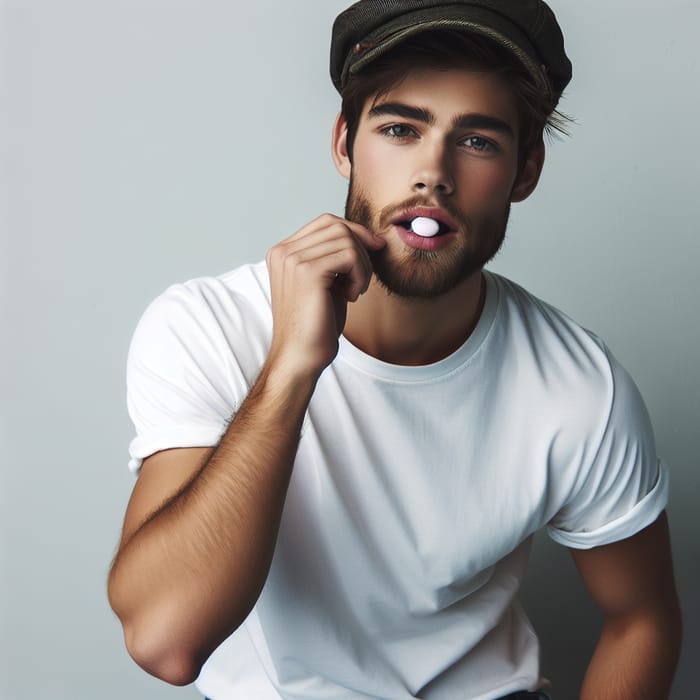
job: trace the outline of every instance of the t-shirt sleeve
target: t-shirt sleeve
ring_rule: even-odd
[[[137,433],[129,447],[130,458],[129,469],[138,474],[143,459],[160,450],[179,447],[208,447],[217,443],[231,419],[237,404],[246,393],[245,380],[238,376],[232,364],[230,348],[226,335],[205,296],[198,287],[186,283],[171,287],[149,305],[136,327],[129,350],[127,362],[127,407]]]
[[[612,397],[605,427],[590,466],[581,470],[581,475],[572,491],[571,496],[548,525],[548,533],[552,539],[569,547],[580,549],[586,549],[611,543],[632,536],[655,521],[666,506],[668,499],[668,468],[657,456],[651,421],[639,391],[630,376],[612,355],[608,355],[612,374]]]

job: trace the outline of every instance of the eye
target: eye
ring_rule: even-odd
[[[405,124],[392,124],[382,129],[382,133],[390,138],[400,140],[409,138],[415,135],[415,131],[409,126]]]
[[[472,136],[463,140],[461,143],[470,149],[481,152],[493,152],[496,148],[494,144],[485,138],[478,136]]]

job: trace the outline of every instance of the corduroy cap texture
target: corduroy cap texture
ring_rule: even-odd
[[[445,29],[476,33],[491,38],[517,56],[543,91],[552,96],[555,105],[572,76],[571,64],[565,52],[563,36],[552,10],[541,0],[452,0],[448,2],[437,0],[360,0],[339,15],[333,24],[330,64],[331,77],[336,88],[341,93],[351,75],[360,71],[377,58],[407,39],[423,32]]]

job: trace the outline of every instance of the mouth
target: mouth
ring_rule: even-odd
[[[416,217],[412,219],[398,221],[396,224],[409,232],[426,237],[440,236],[451,231],[451,229],[445,224],[439,220],[426,217]],[[434,222],[437,226],[437,230],[434,234],[431,229],[430,232],[423,232],[422,230],[418,230],[414,222],[417,219],[422,222]]]
[[[401,228],[407,232],[430,237],[435,237],[444,235],[456,231],[458,227],[455,221],[442,209],[429,207],[418,207],[403,211],[391,221],[392,224]],[[424,233],[420,231],[415,231],[413,224],[418,219],[425,225],[426,220],[434,222],[437,227],[436,232]]]

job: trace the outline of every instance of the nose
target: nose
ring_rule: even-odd
[[[426,194],[437,193],[444,196],[454,192],[455,186],[449,155],[444,145],[440,143],[426,143],[417,154],[416,166],[412,178],[412,187],[414,191]]]

